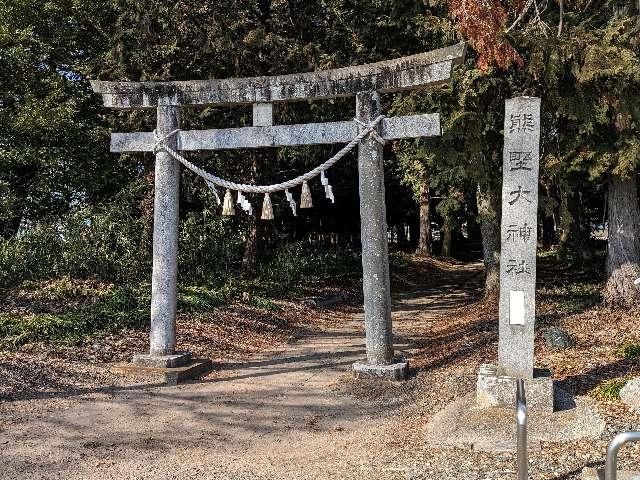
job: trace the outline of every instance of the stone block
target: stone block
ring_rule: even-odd
[[[515,408],[516,403],[516,388],[517,378],[498,374],[496,365],[482,364],[479,370],[477,383],[476,402],[478,408],[497,407]],[[525,386],[528,411],[553,412],[553,403],[554,399],[553,382],[550,371],[541,369],[534,369],[534,379],[525,379]]]
[[[635,412],[640,414],[640,377],[638,377],[628,381],[625,385],[620,392],[620,398],[629,408]]]
[[[175,368],[184,366],[190,363],[192,358],[190,352],[176,352],[175,354],[169,355],[156,355],[147,353],[143,354],[137,354],[133,356],[132,361],[133,364],[143,367],[160,368]]]
[[[501,407],[478,408],[476,401],[476,392],[472,391],[453,401],[442,410],[433,414],[425,429],[425,442],[432,446],[459,448],[490,452],[516,451],[517,437],[515,406]],[[532,452],[540,450],[545,443],[573,442],[586,439],[595,440],[600,438],[605,428],[605,422],[598,410],[598,403],[590,397],[575,397],[574,408],[549,412],[536,412],[528,416],[528,450]]]
[[[368,379],[375,378],[394,381],[401,381],[406,379],[408,375],[408,361],[404,360],[398,362],[386,365],[374,365],[357,362],[353,364],[353,373],[355,378],[360,379]]]
[[[172,386],[185,381],[201,377],[205,375],[211,371],[213,367],[211,360],[207,359],[193,359],[186,365],[175,367],[161,367],[145,366],[137,364],[124,364],[115,366],[111,370],[116,373],[129,376],[142,377],[146,382],[161,383]]]

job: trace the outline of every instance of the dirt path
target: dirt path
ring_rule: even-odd
[[[149,478],[252,479],[407,478],[405,468],[397,463],[405,442],[397,428],[403,409],[408,408],[403,386],[397,387],[397,398],[387,392],[377,401],[351,394],[349,370],[352,363],[365,355],[361,314],[346,319],[341,329],[330,329],[303,338],[283,352],[272,352],[212,373],[202,382],[171,387],[137,386],[90,392],[76,396],[31,400],[35,413],[13,413],[10,405],[3,406],[0,430],[0,478],[129,479]],[[422,340],[411,333],[416,326],[427,324],[440,314],[466,303],[476,291],[480,278],[481,265],[460,266],[448,285],[422,291],[418,288],[395,296],[394,318],[398,350],[410,357],[413,343]]]

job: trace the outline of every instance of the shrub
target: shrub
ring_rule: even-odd
[[[225,281],[229,274],[238,269],[241,262],[244,245],[243,238],[238,231],[238,224],[205,210],[201,212],[190,212],[181,223],[180,229],[178,261],[180,278],[186,283],[198,283],[203,282],[215,284]]]
[[[81,343],[94,336],[114,332],[126,327],[140,327],[147,324],[150,314],[149,295],[128,287],[111,287],[88,298],[84,302],[71,311],[57,312],[43,312],[23,314],[7,313],[0,313],[0,349],[12,349],[28,343],[43,343],[69,345]],[[63,302],[71,290],[61,290],[49,295],[49,299]]]

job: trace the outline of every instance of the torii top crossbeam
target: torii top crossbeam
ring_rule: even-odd
[[[452,67],[463,60],[465,53],[465,43],[456,45],[397,59],[362,65],[300,74],[192,81],[144,82],[117,82],[91,81],[94,91],[102,94],[105,107],[122,109],[131,108],[153,108],[159,105],[221,105],[263,103],[325,99],[353,96],[362,91],[393,92],[429,85],[445,83],[451,76]]]

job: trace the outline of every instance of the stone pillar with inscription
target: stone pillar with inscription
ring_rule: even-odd
[[[505,112],[504,135],[501,240],[498,365],[481,365],[478,381],[477,401],[480,406],[504,405],[511,406],[515,404],[516,379],[524,378],[527,388],[527,397],[530,408],[553,410],[553,388],[549,372],[534,370],[534,346],[537,228],[540,126],[540,99],[533,97],[518,97],[506,101]]]

